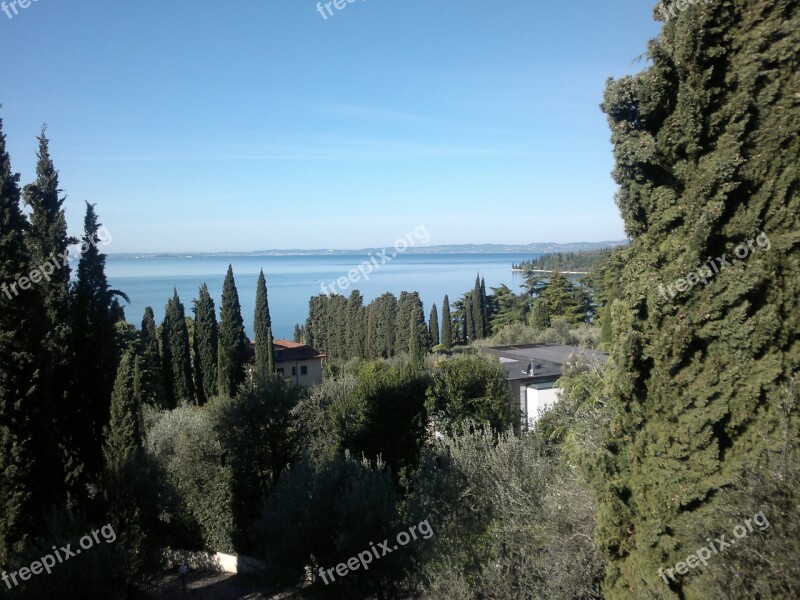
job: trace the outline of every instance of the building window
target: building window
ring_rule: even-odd
[[[296,374],[296,367],[292,367],[292,376],[296,376],[297,372]]]
[[[305,366],[301,366],[301,375],[307,375],[308,373],[308,367],[304,365]]]

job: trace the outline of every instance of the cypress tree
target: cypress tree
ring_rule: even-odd
[[[480,292],[481,302],[481,314],[483,326],[482,333],[482,337],[488,337],[491,333],[491,327],[490,320],[491,314],[488,296],[487,298],[485,279],[481,278]]]
[[[294,342],[299,343],[304,343],[304,336],[305,338],[304,329],[299,324],[295,324],[293,339]]]
[[[417,308],[422,309],[422,302],[417,292],[402,292],[397,304],[395,323],[394,344],[397,353],[408,351],[409,345],[411,338],[411,324]],[[423,314],[423,326],[424,324],[424,312]]]
[[[668,20],[648,51],[652,66],[638,75],[608,82],[603,107],[609,119],[616,162],[614,176],[620,186],[617,198],[632,244],[626,249],[620,298],[614,302],[611,401],[617,415],[609,427],[608,451],[601,454],[605,475],[593,480],[598,506],[598,534],[609,562],[604,592],[613,598],[671,597],[690,598],[709,597],[699,588],[700,576],[662,580],[657,569],[678,563],[697,548],[696,531],[706,531],[711,536],[730,531],[731,522],[720,508],[724,492],[744,469],[761,467],[760,457],[783,446],[782,436],[791,434],[796,445],[797,423],[777,428],[782,407],[771,401],[772,390],[797,372],[800,362],[800,266],[797,217],[800,207],[797,162],[800,151],[800,64],[797,53],[800,7],[796,1],[732,0],[691,5]]]
[[[347,358],[347,300],[339,294],[327,297],[326,312],[328,323],[330,353],[331,357],[338,360]]]
[[[245,366],[247,359],[247,343],[244,328],[239,297],[234,278],[232,265],[229,265],[223,287],[220,324],[219,330],[218,371],[218,389],[220,396],[235,397],[238,389],[245,377]]]
[[[257,286],[254,329],[255,333],[255,367],[257,372],[270,374],[274,372],[274,347],[266,281],[262,269],[260,273]]]
[[[440,341],[439,325],[438,316],[438,312],[436,304],[433,304],[431,311],[429,320],[430,342],[430,347],[435,347],[439,345]]]
[[[76,448],[89,476],[99,475],[103,467],[102,453],[104,429],[108,423],[110,407],[110,399],[119,357],[116,336],[116,316],[113,302],[118,294],[127,299],[122,292],[110,289],[105,272],[106,257],[98,250],[100,224],[93,205],[87,203],[82,242],[82,252],[77,271],[77,279],[71,291],[70,316],[71,351],[74,358],[72,372],[70,429],[72,434],[70,443]]]
[[[475,339],[480,339],[484,337],[485,326],[484,319],[485,308],[484,310],[485,301],[482,295],[480,280],[479,275],[476,279],[475,285],[471,295],[472,311],[472,319],[474,330],[474,337],[470,337],[471,341]]]
[[[158,340],[158,336],[153,309],[148,306],[145,310],[141,327],[139,345],[139,372],[138,391],[140,402],[159,408],[167,408],[166,395],[162,379],[161,359]]]
[[[12,172],[10,157],[6,148],[6,139],[0,118],[0,261],[0,281],[2,285],[0,296],[0,566],[10,565],[23,550],[25,535],[33,530],[33,525],[52,500],[58,502],[59,495],[48,495],[51,479],[46,477],[39,451],[53,446],[52,413],[42,387],[40,370],[46,359],[41,349],[43,325],[46,320],[41,294],[33,288],[21,289],[17,282],[31,273],[31,265],[25,242],[25,235],[28,225],[20,206],[19,175]]]
[[[363,304],[363,297],[358,290],[353,290],[348,298],[346,320],[347,355],[348,359],[361,358],[365,358],[366,330],[366,310]]]
[[[35,182],[26,186],[24,190],[24,200],[31,209],[31,220],[27,244],[32,264],[37,267],[46,263],[56,261],[59,266],[46,281],[37,284],[36,288],[42,294],[47,314],[47,326],[48,332],[44,342],[48,349],[60,356],[66,356],[69,285],[71,269],[67,260],[69,247],[78,241],[68,236],[66,217],[63,205],[65,198],[59,196],[60,192],[58,176],[49,152],[49,141],[45,134],[47,127],[43,127],[38,139],[39,147],[37,155],[36,178]],[[67,390],[61,389],[62,394]]]
[[[198,299],[194,301],[193,311],[195,318],[195,327],[193,339],[193,360],[195,379],[195,386],[199,404],[204,404],[217,393],[218,369],[218,325],[214,302],[210,295],[207,285],[205,283],[200,286]]]
[[[411,313],[409,327],[409,352],[412,363],[415,367],[420,368],[424,365],[424,360],[427,353],[427,347],[428,333],[426,327],[423,309],[421,305],[414,304],[411,308]]]
[[[134,351],[128,351],[122,358],[118,369],[111,397],[110,418],[105,434],[105,446],[104,450],[106,465],[116,472],[133,459],[141,447],[141,406],[138,400],[135,387],[136,364],[138,357]]]
[[[176,289],[174,289],[173,297],[166,303],[165,316],[162,326],[162,361],[169,408],[174,408],[180,402],[195,402],[195,392],[192,376],[189,334],[186,322],[184,306],[180,300]]]
[[[68,318],[70,269],[67,257],[69,246],[77,241],[68,236],[66,218],[63,206],[65,198],[60,197],[58,175],[49,152],[49,143],[44,126],[39,137],[35,182],[24,187],[23,200],[31,208],[30,225],[26,229],[26,244],[30,257],[31,269],[42,268],[52,272],[48,278],[33,285],[34,294],[39,295],[45,312],[38,316],[41,320],[39,342],[43,351],[38,364],[39,372],[38,383],[42,392],[40,424],[49,431],[51,441],[53,429],[57,431],[58,446],[51,443],[39,448],[38,452],[49,454],[42,460],[56,468],[59,463],[66,469],[61,478],[67,480],[61,487],[76,492],[83,485],[77,480],[85,468],[79,445],[70,441],[81,436],[79,425],[74,422],[75,400],[68,399],[71,371],[68,358],[71,354]],[[52,480],[52,474],[43,475],[43,484]],[[57,448],[51,456],[51,449]],[[51,489],[50,493],[60,494]]]
[[[466,345],[477,339],[475,316],[475,294],[471,292],[466,294],[463,300],[463,309],[462,307],[464,321],[463,330],[463,343]]]
[[[395,326],[397,319],[397,299],[392,293],[386,293],[372,301],[368,307],[367,344],[369,358],[387,358],[393,355],[395,350]]]
[[[445,295],[442,308],[442,318],[441,341],[442,346],[445,351],[450,350],[452,343],[452,320],[450,312],[450,304],[448,296]]]

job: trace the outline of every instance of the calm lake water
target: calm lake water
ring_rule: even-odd
[[[263,269],[266,276],[274,335],[279,338],[292,338],[295,324],[304,324],[307,317],[309,298],[320,293],[320,284],[330,285],[369,258],[363,254],[346,255],[300,256],[240,256],[158,257],[108,256],[107,271],[112,288],[120,289],[129,295],[132,304],[125,306],[127,319],[139,327],[145,306],[152,306],[159,324],[163,318],[165,305],[175,286],[185,307],[187,316],[193,316],[192,303],[202,283],[206,282],[219,313],[222,287],[228,264],[232,264],[248,336],[252,337],[256,287],[259,270]],[[363,279],[339,292],[346,296],[355,288],[365,297],[365,304],[388,291],[398,296],[403,291],[418,291],[423,301],[427,318],[432,304],[436,303],[440,311],[443,298],[447,293],[452,303],[473,287],[477,272],[486,279],[487,291],[504,283],[516,291],[522,283],[522,275],[512,272],[512,264],[537,257],[537,254],[402,254],[372,272],[368,280]]]

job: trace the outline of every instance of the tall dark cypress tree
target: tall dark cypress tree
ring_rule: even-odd
[[[173,295],[166,305],[164,321],[162,325],[162,360],[164,377],[167,389],[169,408],[174,408],[180,402],[195,403],[195,390],[192,376],[190,344],[184,306],[180,300],[176,288]]]
[[[36,289],[21,289],[18,283],[21,278],[29,275],[32,269],[25,242],[25,234],[28,226],[20,207],[19,175],[13,173],[0,118],[0,285],[0,450],[0,567],[12,564],[23,549],[26,534],[31,534],[36,522],[52,501],[60,503],[59,481],[47,473],[47,466],[40,452],[55,445],[51,407],[41,383],[41,368],[46,358],[40,348],[46,319],[41,295]]]
[[[221,316],[219,331],[218,368],[218,391],[220,395],[234,397],[245,378],[245,366],[247,359],[247,345],[238,292],[236,286],[232,266],[229,265],[222,292]]]
[[[46,347],[62,356],[66,356],[69,286],[71,268],[67,260],[69,247],[78,241],[67,235],[67,224],[63,204],[65,200],[60,194],[58,175],[49,152],[49,141],[45,134],[44,126],[38,139],[39,143],[35,182],[26,186],[24,190],[24,200],[31,209],[31,224],[27,242],[32,264],[38,266],[55,260],[59,266],[50,276],[48,280],[39,284],[35,287],[42,294],[47,312],[47,324],[48,332],[44,341]],[[67,390],[61,389],[62,395]]]
[[[431,347],[439,346],[440,341],[440,337],[438,316],[438,312],[436,304],[433,304],[429,320],[429,324],[430,338],[429,342]]]
[[[485,312],[485,299],[481,287],[480,276],[477,275],[474,288],[471,294],[472,322],[473,325],[474,337],[470,336],[470,341],[483,338],[485,330],[485,322],[484,318]]]
[[[491,333],[491,318],[488,296],[487,298],[485,279],[481,278],[480,290],[482,325],[483,323],[482,336],[483,338],[488,337]]]
[[[396,353],[404,352],[408,352],[411,335],[411,324],[414,311],[418,308],[422,311],[422,302],[417,292],[402,292],[397,304],[397,308],[395,326],[395,343]],[[424,323],[424,312],[423,314],[423,325]]]
[[[195,326],[193,339],[195,386],[199,404],[204,404],[218,392],[218,325],[214,302],[210,295],[207,285],[203,283],[200,288],[198,298],[194,303]]]
[[[119,357],[116,336],[116,314],[113,301],[119,295],[128,300],[122,292],[110,289],[105,272],[106,257],[98,249],[100,224],[93,205],[87,203],[80,259],[77,271],[77,279],[71,291],[70,314],[71,351],[73,358],[71,395],[69,422],[71,435],[70,444],[80,452],[80,458],[86,467],[86,476],[97,477],[103,469],[103,457],[102,453],[104,429],[109,419],[110,399]]]
[[[49,152],[49,143],[43,126],[39,139],[35,181],[23,190],[24,201],[31,208],[30,225],[27,231],[26,242],[32,268],[43,268],[52,272],[46,279],[35,284],[33,288],[45,307],[42,315],[40,343],[44,352],[39,365],[39,383],[43,395],[41,424],[51,432],[58,431],[57,440],[41,448],[43,452],[54,448],[53,455],[47,459],[48,464],[64,466],[64,486],[78,502],[76,489],[83,487],[80,475],[85,469],[79,448],[69,440],[80,434],[73,419],[76,400],[68,398],[71,374],[68,358],[71,353],[69,346],[69,291],[70,271],[67,248],[77,240],[68,236],[66,218],[63,206],[65,198],[60,197],[58,175]],[[50,481],[52,476],[47,474],[44,481]]]
[[[473,292],[468,292],[463,299],[463,317],[464,321],[463,328],[463,344],[468,344],[477,339],[475,316],[475,296]]]
[[[367,345],[369,349],[368,358],[387,358],[395,353],[396,324],[398,305],[397,299],[392,293],[385,293],[371,302],[368,309],[368,338]]]
[[[111,398],[109,423],[105,431],[105,444],[104,451],[106,466],[115,471],[119,471],[134,458],[141,447],[141,406],[135,392],[135,376],[137,356],[134,351],[128,351],[122,358],[117,372]]]
[[[142,322],[139,347],[140,353],[138,391],[141,403],[160,408],[167,408],[166,393],[164,387],[162,377],[161,359],[157,331],[153,309],[148,306],[145,310]]]
[[[442,307],[441,341],[441,344],[444,350],[450,350],[452,346],[452,320],[450,310],[449,296],[445,295]]]
[[[418,368],[422,368],[424,364],[424,360],[427,353],[428,336],[423,309],[421,305],[414,304],[411,308],[411,313],[409,327],[409,353],[413,365]]]
[[[366,310],[363,304],[363,297],[357,289],[352,291],[347,301],[346,330],[347,357],[350,359],[365,357],[366,334]]]
[[[274,362],[274,345],[266,282],[264,274],[262,269],[259,276],[257,286],[254,324],[255,336],[255,370],[261,374],[271,374],[275,371]]]
[[[603,108],[609,119],[616,160],[614,176],[621,187],[616,197],[632,244],[626,249],[620,298],[614,302],[613,384],[610,399],[616,416],[608,428],[608,451],[600,453],[605,475],[593,481],[599,510],[597,532],[609,561],[604,591],[612,598],[705,598],[702,571],[663,580],[657,570],[684,561],[704,537],[727,533],[728,542],[750,546],[752,562],[759,560],[757,540],[731,540],[731,527],[745,515],[729,517],[723,509],[726,493],[745,469],[769,470],[767,454],[797,443],[797,421],[779,427],[784,409],[773,390],[800,370],[800,179],[798,167],[800,152],[800,62],[797,51],[800,28],[800,4],[793,0],[730,0],[689,5],[675,12],[648,50],[652,65],[640,74],[608,83]]]

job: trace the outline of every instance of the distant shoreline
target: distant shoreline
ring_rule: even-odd
[[[560,274],[583,275],[588,275],[590,272],[566,271],[559,271],[551,269],[550,270],[530,269],[526,269],[512,268],[512,272],[527,273],[527,272],[538,273],[552,273],[559,272]]]
[[[625,241],[583,242],[562,244],[552,243],[536,243],[525,245],[480,244],[455,245],[408,248],[404,253],[409,254],[540,254],[587,251],[620,246],[629,244]],[[283,256],[339,256],[359,254],[366,254],[370,252],[381,252],[383,248],[344,249],[312,249],[308,250],[296,249],[251,251],[239,252],[234,251],[226,252],[140,252],[108,253],[109,258],[159,258],[232,257]]]

